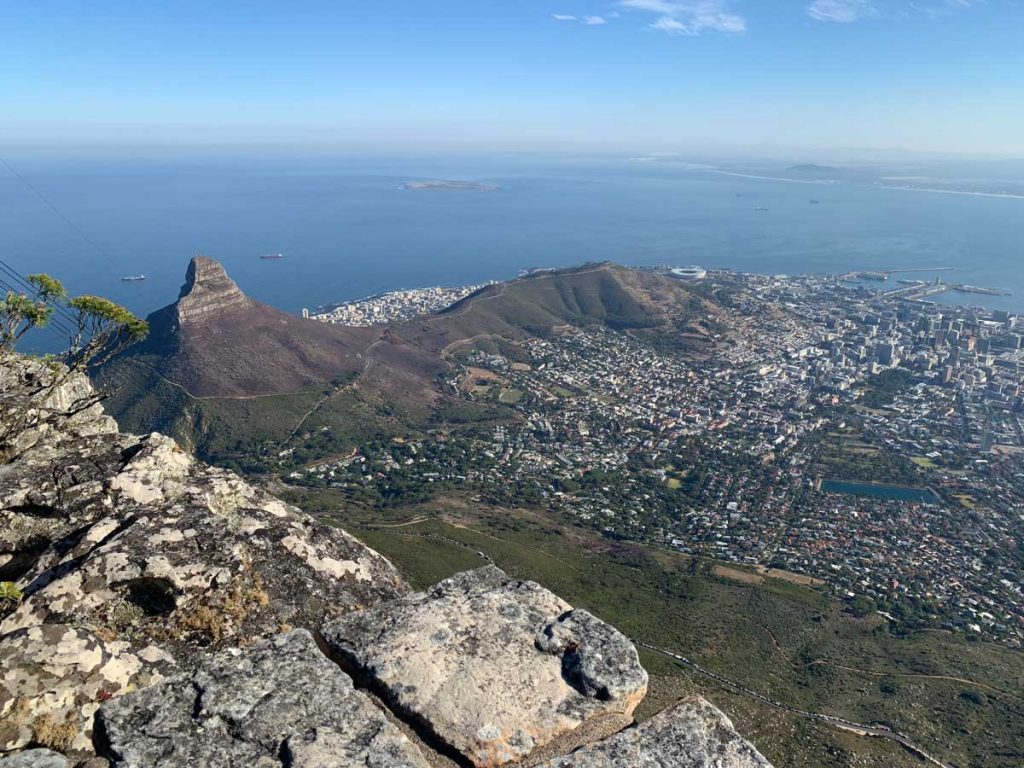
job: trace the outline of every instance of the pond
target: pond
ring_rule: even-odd
[[[918,487],[828,479],[820,481],[819,490],[823,492],[867,496],[897,500],[936,504],[941,503],[941,499],[932,489]]]

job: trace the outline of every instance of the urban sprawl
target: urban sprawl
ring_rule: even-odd
[[[675,346],[598,327],[567,329],[551,336],[504,344],[499,352],[470,350],[457,357],[447,385],[463,399],[512,408],[520,414],[474,430],[449,430],[364,445],[346,457],[292,470],[290,482],[333,487],[378,504],[468,488],[494,503],[539,505],[575,524],[598,528],[605,536],[644,541],[700,556],[818,579],[859,611],[876,611],[897,626],[950,628],[1020,647],[1024,642],[1024,400],[1024,319],[1005,312],[937,305],[908,290],[880,292],[840,276],[771,276],[712,272],[689,287],[713,301],[714,313],[702,319],[708,344]],[[437,309],[473,290],[468,287],[443,299],[434,292],[390,294],[389,309],[345,310],[360,323],[369,315],[386,322]]]

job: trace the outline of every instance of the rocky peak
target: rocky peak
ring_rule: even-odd
[[[185,282],[181,289],[176,306],[179,326],[202,321],[205,317],[228,308],[249,305],[251,301],[228,275],[219,261],[198,254],[191,261],[188,268]]]

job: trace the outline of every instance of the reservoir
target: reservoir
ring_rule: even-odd
[[[823,492],[838,493],[906,501],[937,504],[942,502],[940,498],[932,489],[918,487],[827,479],[820,481],[818,489]]]

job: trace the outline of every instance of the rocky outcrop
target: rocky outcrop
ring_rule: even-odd
[[[544,766],[762,768],[768,764],[734,732],[726,717],[702,700],[691,701],[630,730],[633,711],[646,692],[647,676],[629,639],[585,610],[576,609],[534,582],[514,580],[493,566],[457,575],[424,592],[410,594],[393,565],[343,531],[324,525],[231,473],[203,465],[160,433],[142,437],[118,433],[85,379],[37,361],[10,356],[0,361],[0,580],[5,582],[0,611],[0,768],[125,768],[420,768],[455,765],[529,765],[589,744]]]
[[[86,753],[92,749],[92,717],[102,701],[195,667],[205,651],[253,642],[292,626],[316,628],[326,619],[404,594],[406,588],[392,564],[341,530],[321,524],[226,471],[202,465],[161,434],[142,437],[120,434],[100,410],[88,382],[23,358],[10,358],[3,367],[4,402],[13,406],[0,414],[0,431],[8,427],[7,461],[0,465],[0,569],[23,597],[0,614],[0,753],[39,743]],[[46,418],[14,421],[14,414],[40,411]]]
[[[395,707],[476,766],[496,766],[522,758],[598,718],[619,718],[619,728],[630,722],[633,710],[646,693],[647,676],[631,643],[617,631],[584,611],[578,611],[535,582],[512,580],[493,565],[447,579],[427,592],[417,593],[335,621],[322,630],[328,644]]]
[[[177,304],[177,318],[179,326],[192,322],[201,321],[204,317],[230,308],[246,306],[251,301],[228,276],[220,263],[208,257],[197,255],[190,262]]]
[[[728,718],[719,710],[701,697],[692,697],[642,723],[595,744],[584,747],[569,755],[548,761],[537,768],[772,768],[767,760],[736,732]]]
[[[376,708],[365,694],[354,689],[351,679],[321,653],[308,631],[296,630],[263,642],[244,652],[233,648],[207,659],[194,674],[174,679],[104,704],[98,716],[98,735],[116,767],[225,768],[232,766],[296,766],[332,768],[428,768],[428,764],[414,744]]]
[[[363,371],[367,363],[363,353],[381,335],[378,328],[348,328],[297,317],[246,296],[217,261],[199,255],[190,262],[179,299],[148,316],[149,337],[105,362],[92,376],[112,393],[108,406],[122,424],[173,426],[191,419],[193,411],[202,407],[195,399],[320,392],[336,381],[346,380]],[[217,430],[231,430],[231,424],[221,423]],[[150,431],[150,426],[138,426],[139,431]]]

